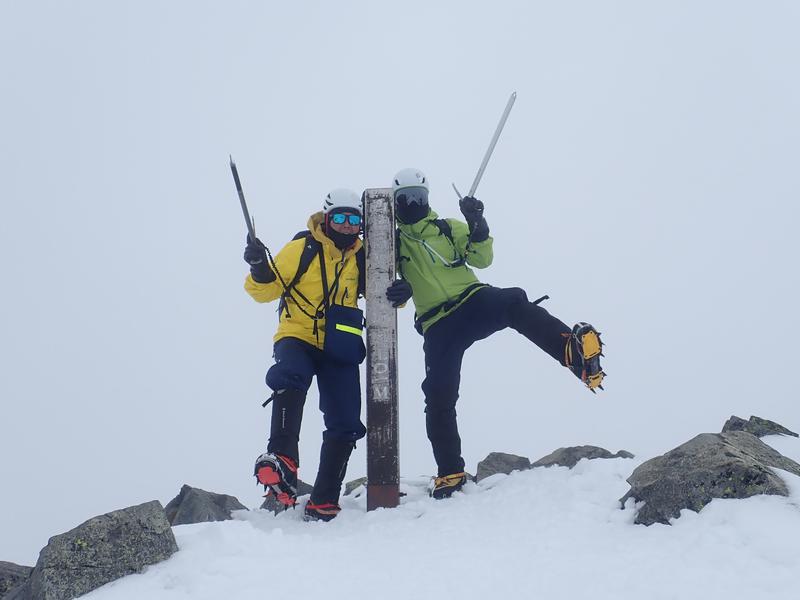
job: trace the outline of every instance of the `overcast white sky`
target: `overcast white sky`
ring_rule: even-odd
[[[0,559],[32,565],[47,539],[97,514],[153,499],[168,502],[184,483],[236,496],[248,506],[260,503],[251,464],[266,442],[268,414],[261,406],[276,319],[273,307],[255,304],[242,290],[244,229],[226,159],[234,154],[262,238],[276,250],[301,228],[332,187],[385,187],[396,170],[415,165],[432,181],[432,205],[442,216],[459,216],[450,181],[468,188],[510,91],[519,97],[479,190],[495,240],[495,264],[480,276],[494,285],[524,287],[531,297],[550,294],[546,307],[568,323],[588,319],[604,333],[608,391],[595,397],[527,341],[509,330],[475,346],[465,358],[459,416],[469,470],[491,450],[539,457],[562,445],[592,444],[654,456],[703,431],[718,431],[730,414],[766,416],[797,430],[800,425],[796,372],[798,168],[800,156],[800,5],[787,1],[567,2],[120,2],[0,2],[0,373]],[[402,475],[432,474],[435,468],[424,432],[421,345],[408,310],[400,314]],[[307,404],[301,447],[301,478],[313,482],[322,427],[313,391]],[[351,464],[348,478],[365,474],[363,444]]]

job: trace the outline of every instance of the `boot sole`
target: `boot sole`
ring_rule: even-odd
[[[311,521],[319,521],[328,522],[334,519],[338,515],[340,511],[331,512],[315,511],[304,511],[304,521],[310,522]]]

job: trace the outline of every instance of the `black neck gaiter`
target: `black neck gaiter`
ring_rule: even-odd
[[[325,233],[338,249],[344,251],[354,245],[358,237],[359,233],[350,234],[346,234],[336,231],[331,227],[327,227]]]
[[[405,224],[412,224],[421,220],[427,216],[429,212],[429,205],[421,205],[414,203],[408,204],[401,202],[396,202],[396,212],[398,220]]]

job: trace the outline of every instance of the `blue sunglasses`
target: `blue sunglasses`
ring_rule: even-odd
[[[330,221],[336,224],[343,224],[347,221],[351,225],[361,225],[361,215],[352,214],[348,215],[340,213],[332,215],[331,214]]]

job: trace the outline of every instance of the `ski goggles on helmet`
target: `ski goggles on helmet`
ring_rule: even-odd
[[[337,213],[330,216],[330,222],[337,224],[343,224],[347,222],[350,225],[356,226],[361,224],[361,216],[357,214],[351,214]]]
[[[420,206],[428,206],[428,190],[422,187],[410,187],[408,188],[403,188],[397,191],[395,195],[396,201],[405,205],[416,204]]]

